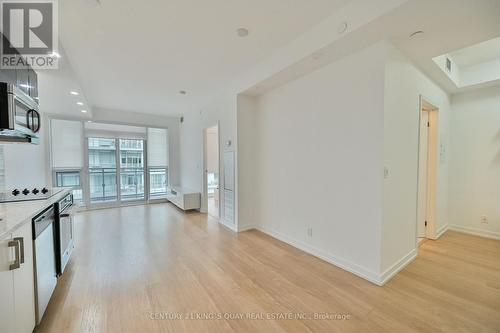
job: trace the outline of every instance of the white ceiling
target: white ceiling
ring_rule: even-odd
[[[267,57],[351,0],[212,0],[153,0],[141,2],[134,0],[100,0],[100,6],[96,0],[60,0],[60,38],[75,72],[89,101],[93,106],[101,108],[173,115],[181,114],[215,92],[223,84]],[[236,29],[246,27],[251,34],[245,38],[236,37]],[[179,90],[187,90],[187,95],[180,95]]]
[[[60,94],[49,103],[54,109],[61,95],[59,111],[79,114],[73,103],[74,96],[68,96],[69,90],[80,89],[91,109],[107,109],[166,115],[179,115],[194,109],[198,110],[206,105],[207,100],[223,91],[240,92],[254,86],[253,94],[258,94],[382,39],[389,40],[411,58],[417,66],[450,93],[459,92],[432,61],[434,57],[500,36],[500,0],[372,0],[368,2],[361,0],[210,0],[149,0],[146,5],[130,0],[101,0],[101,6],[94,0],[60,0],[60,38],[66,52],[62,57],[72,65],[50,74],[51,78],[44,86]],[[466,56],[458,61],[473,63],[491,55],[495,47],[485,47],[483,53]],[[251,30],[247,38],[236,37],[236,30],[240,26]],[[348,31],[341,36],[338,31],[339,22],[348,21]],[[425,34],[412,39],[408,36],[416,30],[423,30]],[[187,90],[187,95],[178,94],[180,90]]]
[[[401,28],[393,27],[393,36],[389,39],[399,48],[426,74],[450,94],[460,93],[472,89],[476,89],[480,86],[468,88],[458,88],[443,72],[432,59],[438,56],[491,39],[500,37],[500,0],[412,0],[401,8],[401,13],[395,12],[394,15],[400,16],[395,20]],[[414,38],[408,38],[409,32],[423,30],[424,34]],[[481,55],[475,55],[470,58],[476,60]]]
[[[462,68],[471,66],[492,61],[496,59],[500,59],[500,38],[495,38],[490,40],[461,49],[453,52],[449,53],[457,65]]]
[[[496,0],[407,0],[358,27],[354,30],[350,27],[348,32],[343,36],[319,48],[314,49],[291,66],[265,78],[260,81],[254,80],[254,84],[245,89],[245,94],[258,95],[297,77],[370,45],[381,40],[388,40],[409,57],[414,64],[450,94],[458,93],[467,89],[457,87],[439,68],[432,59],[437,56],[471,45],[500,36],[500,21],[497,16],[500,11],[500,1]],[[352,25],[354,14],[342,15],[341,19]],[[375,8],[367,8],[369,3],[361,5],[365,12],[373,12]],[[410,35],[417,31],[425,32],[410,39]],[[336,29],[338,23],[332,22],[332,26],[326,26],[331,30]],[[380,6],[385,1],[379,0],[377,5]],[[272,67],[265,62],[263,68]],[[294,49],[286,48],[287,52]],[[318,31],[314,29],[315,37]],[[255,73],[255,67],[250,71]]]
[[[37,70],[39,85],[39,90],[40,110],[45,113],[62,114],[69,117],[86,118],[91,118],[93,110],[86,97],[68,61],[68,58],[63,48],[59,45],[59,53],[62,57],[58,60],[58,69]],[[73,95],[69,93],[72,91],[78,93],[78,95]],[[81,110],[86,110],[86,113],[82,113]],[[81,107],[78,102],[83,103]]]

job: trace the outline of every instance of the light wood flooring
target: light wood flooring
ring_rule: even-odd
[[[194,213],[184,214],[168,204],[151,205],[92,211],[79,214],[75,217],[76,249],[64,275],[60,280],[41,325],[36,329],[36,333],[105,332],[398,332],[500,332],[500,242],[448,231],[439,241],[427,241],[421,245],[418,258],[383,287],[376,286],[345,271],[257,231],[234,234],[205,215]],[[331,318],[320,320],[309,319],[314,313],[350,315],[342,320]],[[211,319],[196,319],[197,314]],[[255,316],[243,320],[237,316]],[[298,316],[298,320],[285,317]]]

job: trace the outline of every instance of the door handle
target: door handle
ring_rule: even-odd
[[[20,252],[20,264],[23,264],[25,262],[24,245],[24,238],[22,237],[17,237],[12,240],[17,241],[19,242]]]
[[[14,247],[15,253],[15,259],[14,263],[10,264],[9,269],[10,270],[14,270],[20,268],[20,256],[19,241],[15,240],[13,240],[8,242],[8,247]]]

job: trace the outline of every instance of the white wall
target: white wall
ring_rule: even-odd
[[[29,188],[51,186],[48,182],[47,177],[47,160],[45,154],[45,142],[42,141],[41,145],[23,144],[4,144],[4,161],[5,169],[4,173],[5,177],[5,189],[10,190],[14,188]]]
[[[448,158],[450,110],[450,99],[446,93],[417,69],[405,56],[389,43],[381,42],[255,98],[240,95],[238,99],[239,217],[241,230],[255,226],[283,240],[377,283],[383,283],[416,256],[416,220],[418,169],[419,104],[421,95],[439,108],[439,145],[441,152],[438,168],[437,206],[435,235],[444,230],[448,222]],[[313,228],[313,237],[307,235],[307,228]],[[384,180],[384,165],[390,173]]]
[[[438,179],[437,190],[436,224],[435,235],[444,229],[447,224],[448,172],[447,151],[449,144],[450,101],[448,95],[438,86],[421,72],[398,50],[387,42],[387,51],[385,81],[384,142],[384,164],[389,173],[388,178],[384,180],[384,193],[382,247],[382,270],[384,280],[394,273],[416,254],[416,222],[418,171],[419,129],[419,105],[420,95],[439,108],[439,143],[442,153],[440,157],[437,174]]]
[[[500,59],[496,59],[485,63],[482,63],[467,67],[461,69],[461,86],[468,86],[477,85],[490,82],[496,81],[497,83],[500,82]]]
[[[219,162],[220,168],[220,187],[223,188],[224,184],[224,167],[222,159],[224,151],[232,151],[236,152],[237,143],[236,130],[236,96],[230,97],[222,97],[201,110],[191,112],[184,115],[184,121],[180,126],[180,168],[181,170],[180,185],[187,188],[203,193],[203,130],[219,123],[219,135],[220,139],[221,159]],[[220,205],[224,208],[224,196],[223,191],[220,191]],[[206,212],[206,200],[202,197],[202,206],[201,211]],[[235,230],[237,226],[237,217],[234,225],[229,226]],[[222,208],[221,222],[224,222],[224,211]],[[231,141],[231,145],[227,145],[227,141]]]
[[[238,110],[239,187],[240,219],[247,224],[257,223],[257,227],[277,237],[373,281],[377,280],[380,268],[380,246],[382,207],[383,107],[384,46],[379,43],[273,90],[258,98],[256,103],[255,118]],[[251,101],[247,101],[247,112],[252,112]],[[308,228],[312,228],[312,237],[308,236]],[[254,202],[249,203],[247,198],[253,198]],[[253,159],[255,164],[246,165]],[[253,215],[247,213],[253,210]]]
[[[258,151],[256,151],[262,142],[257,129],[257,99],[251,96],[247,96],[240,94],[237,99],[237,124],[238,146],[238,193],[238,209],[239,213],[238,224],[238,230],[242,231],[253,228],[259,224],[259,219],[257,206],[258,202],[258,195],[257,191],[261,180],[258,173],[258,164],[256,158]]]
[[[495,238],[500,239],[500,86],[454,96],[452,100],[451,137],[450,166],[449,206],[449,218],[450,228]],[[480,223],[480,216],[485,214],[488,218],[488,224]]]
[[[40,144],[37,145],[24,143],[0,143],[3,147],[4,171],[4,190],[11,190],[14,188],[29,188],[51,186],[50,180],[48,176],[48,160],[47,133],[48,129],[46,117],[43,117],[40,132]]]

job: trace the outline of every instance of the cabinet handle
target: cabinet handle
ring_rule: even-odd
[[[62,218],[66,218],[71,217],[71,214],[67,213],[62,213],[64,214],[60,214],[59,217]]]
[[[30,123],[30,120],[33,120],[32,115],[33,110],[31,109],[27,111],[26,116],[26,124],[28,129],[33,130],[33,129]]]
[[[36,133],[39,132],[40,128],[40,125],[41,119],[40,115],[38,111],[34,110],[33,115],[34,115],[32,121],[33,119],[33,127],[35,128],[31,129]],[[35,116],[36,118],[36,125],[35,122]]]
[[[14,270],[19,268],[20,266],[20,256],[19,241],[15,240],[13,240],[8,242],[8,247],[14,247],[15,251],[15,259],[14,263],[10,264],[9,269],[10,270]]]
[[[22,237],[17,237],[13,239],[15,240],[13,241],[18,241],[20,245],[20,264],[23,264],[25,262],[24,245],[24,238]]]

